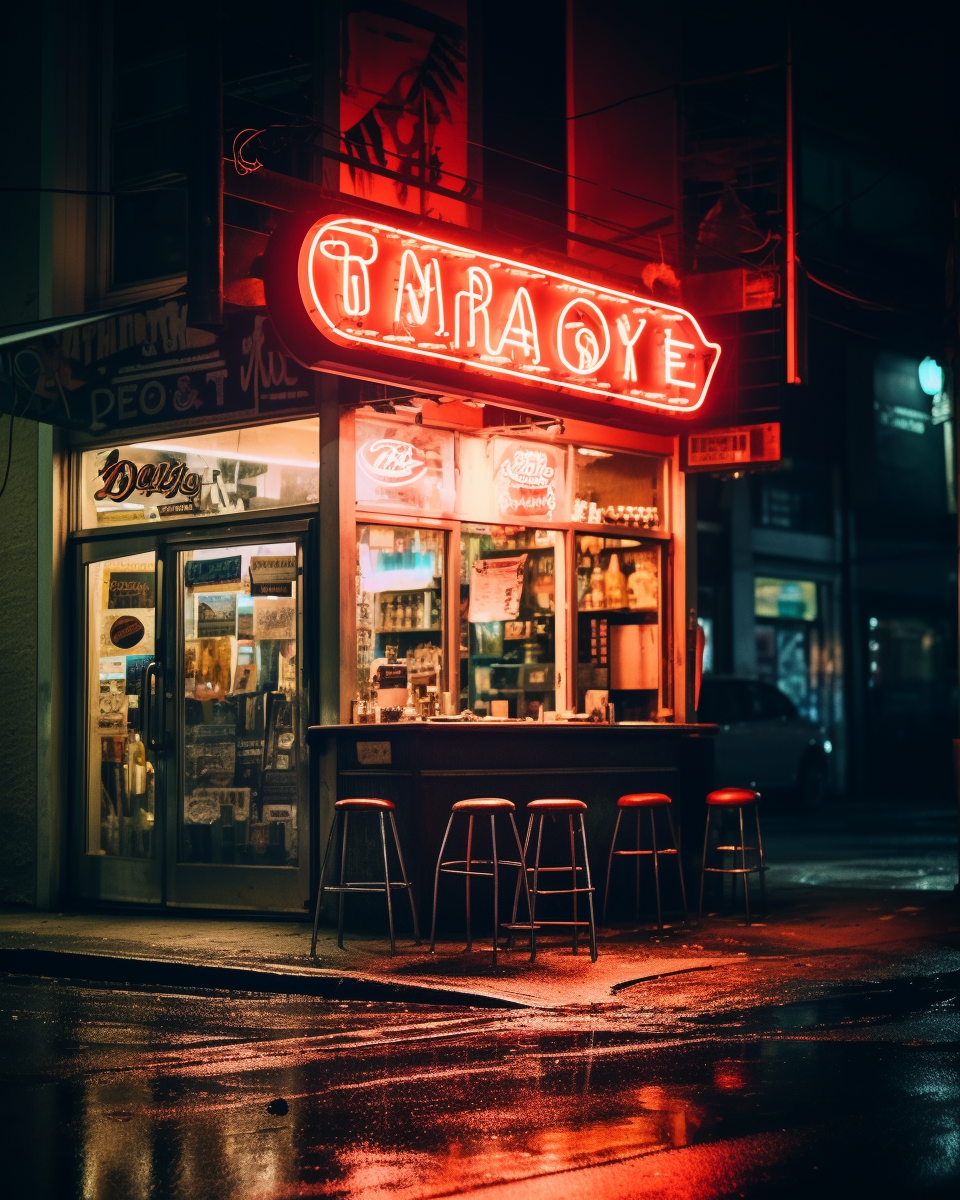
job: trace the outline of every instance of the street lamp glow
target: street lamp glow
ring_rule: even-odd
[[[924,393],[930,396],[935,396],[941,393],[943,389],[943,369],[933,358],[928,356],[923,359],[919,365],[918,372],[920,386]]]

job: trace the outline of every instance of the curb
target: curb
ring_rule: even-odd
[[[212,966],[170,959],[152,959],[34,948],[0,948],[0,972],[102,983],[228,991],[250,991],[348,1001],[377,1001],[501,1009],[524,1009],[531,1006],[511,998],[420,984],[392,982],[373,977],[315,970],[276,970],[230,966]]]

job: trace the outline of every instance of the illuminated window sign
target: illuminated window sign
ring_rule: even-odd
[[[807,621],[815,621],[817,617],[817,594],[815,582],[767,577],[755,577],[755,616],[765,618],[797,619]]]
[[[452,244],[365,218],[336,215],[315,222],[301,243],[298,266],[300,299],[314,328],[342,351],[353,350],[364,363],[378,361],[385,372],[411,372],[415,364],[456,370],[462,388],[481,385],[483,375],[498,385],[511,383],[597,401],[611,401],[661,413],[691,414],[703,406],[721,349],[706,339],[694,317],[685,310],[531,265]]]
[[[388,421],[358,418],[356,424],[356,500],[360,507],[386,508],[427,514],[444,515],[453,512],[455,499],[453,435],[446,431]]]

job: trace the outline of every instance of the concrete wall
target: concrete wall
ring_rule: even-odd
[[[36,423],[17,419],[14,428],[13,456],[6,490],[0,504],[0,715],[0,902],[34,905],[37,897],[37,812],[38,554],[37,499],[39,442],[44,432]],[[0,419],[0,481],[5,467],[9,418]]]

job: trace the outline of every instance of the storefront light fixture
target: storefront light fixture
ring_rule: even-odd
[[[166,441],[133,443],[132,448],[162,451],[173,451],[207,459],[215,458],[253,464],[263,464],[305,468],[315,470],[319,467],[319,459],[306,460],[290,457],[262,454],[243,454],[233,451],[225,451]]]
[[[934,358],[927,356],[919,363],[918,375],[921,388],[925,394],[932,397],[938,395],[943,391],[944,379],[943,369]]]
[[[608,458],[613,456],[612,452],[609,452],[597,449],[585,447],[579,447],[577,452],[580,456],[600,459],[603,458]]]

